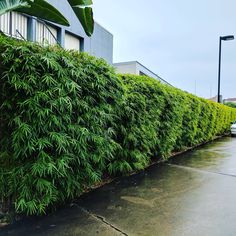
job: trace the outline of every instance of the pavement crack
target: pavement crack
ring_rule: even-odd
[[[165,165],[172,166],[178,168],[186,169],[195,171],[200,172],[208,173],[213,174],[222,175],[230,177],[236,177],[236,175],[232,174],[228,174],[220,172],[217,172],[205,170],[192,167],[184,166],[176,164],[172,164],[169,163]]]
[[[85,213],[91,216],[96,219],[105,224],[116,231],[120,233],[122,234],[120,235],[128,236],[128,234],[124,232],[120,229],[111,223],[106,220],[105,217],[95,214],[88,210],[82,207],[77,205],[77,207]]]

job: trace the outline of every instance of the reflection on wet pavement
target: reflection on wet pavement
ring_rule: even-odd
[[[236,176],[236,138],[227,137],[208,144],[195,150],[181,155],[173,158],[168,163],[197,168],[214,172],[217,172]]]

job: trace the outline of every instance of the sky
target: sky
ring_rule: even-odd
[[[132,61],[136,60],[143,64],[154,72],[173,85],[181,89],[205,98],[214,97],[217,93],[218,68],[219,52],[219,36],[224,35],[236,35],[236,0],[200,0],[196,1],[186,0],[152,0],[146,1],[142,0],[94,0],[93,8],[95,21],[99,23],[112,33],[114,37],[114,62]],[[222,43],[221,95],[225,98],[236,97],[236,40]]]

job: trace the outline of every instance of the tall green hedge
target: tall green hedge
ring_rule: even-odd
[[[29,214],[43,213],[47,207],[52,207],[57,203],[79,195],[87,188],[96,182],[100,181],[110,159],[114,158],[114,152],[118,147],[112,138],[114,134],[114,126],[115,108],[122,98],[123,90],[121,83],[110,66],[103,61],[87,55],[67,52],[58,48],[45,48],[29,43],[15,41],[0,37],[0,68],[1,74],[0,82],[1,92],[0,107],[1,111],[0,162],[3,175],[1,177],[0,192],[5,198],[13,197],[17,211]]]
[[[211,140],[217,135],[223,134],[229,130],[230,122],[236,119],[236,109],[231,108],[202,99],[144,76],[116,75],[113,68],[100,59],[75,52],[69,52],[57,47],[49,47],[43,48],[35,44],[14,40],[0,36],[0,179],[0,196],[2,207],[6,209],[13,204],[15,211],[31,215],[44,213],[69,199],[77,197],[84,191],[101,180],[104,176],[122,174],[145,168],[152,159],[168,158],[171,152]]]

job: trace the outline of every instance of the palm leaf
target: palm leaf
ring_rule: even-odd
[[[68,0],[68,1],[77,17],[82,25],[87,35],[90,36],[93,34],[94,28],[93,12],[91,7],[88,6],[93,4],[92,0]]]
[[[53,22],[59,24],[63,25],[68,26],[70,25],[67,19],[54,7],[46,1],[44,0],[37,0],[31,1],[27,0],[27,1],[30,6],[30,8],[24,7],[18,9],[17,11],[31,15],[35,16],[39,18]]]
[[[26,7],[30,7],[30,6],[26,1],[22,0],[0,0],[0,15],[4,14],[10,11],[15,10],[21,7],[28,8]]]
[[[69,26],[69,23],[65,17],[54,7],[50,4],[44,0],[0,0],[0,15],[1,15],[10,11],[14,10],[18,12],[25,13],[29,15],[33,16],[59,24],[67,26]]]

